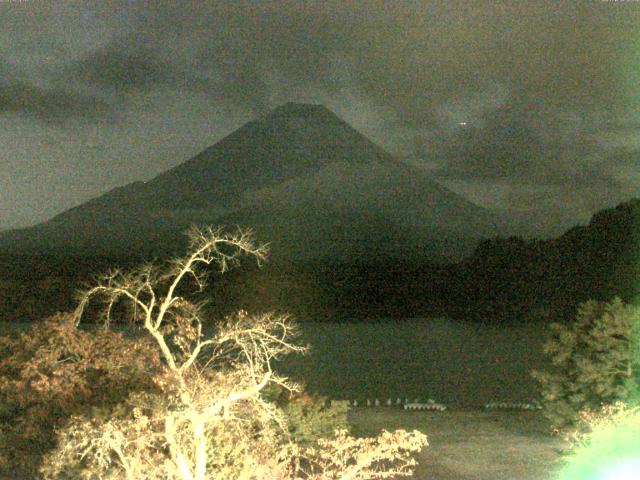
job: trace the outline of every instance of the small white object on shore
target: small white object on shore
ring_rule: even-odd
[[[518,403],[512,402],[491,402],[484,405],[485,410],[538,410],[543,408],[536,402],[522,402]]]
[[[418,410],[441,411],[445,411],[447,407],[434,401],[432,401],[425,403],[421,403],[415,402],[404,405],[404,410]]]

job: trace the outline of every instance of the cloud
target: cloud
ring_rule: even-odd
[[[109,106],[105,101],[98,97],[85,94],[58,86],[53,86],[49,88],[45,88],[35,85],[29,81],[8,73],[9,69],[5,64],[0,63],[0,113],[9,113],[23,115],[47,122],[54,122],[70,117],[102,117],[108,114]]]
[[[126,49],[118,42],[100,50],[89,54],[65,69],[64,75],[69,79],[107,87],[116,91],[121,92],[130,89],[137,89],[150,90],[156,86],[172,79],[169,62],[163,61],[151,52],[146,52],[142,50],[136,50]]]
[[[520,4],[417,1],[413,2],[296,2],[292,1],[234,2],[122,2],[110,0],[61,13],[62,22],[39,22],[37,40],[42,51],[48,34],[52,40],[51,55],[65,57],[69,63],[62,76],[68,81],[94,83],[122,94],[131,89],[151,89],[160,84],[209,93],[212,102],[236,103],[259,113],[274,106],[286,95],[310,97],[314,92],[338,98],[346,92],[358,97],[366,96],[383,108],[394,110],[402,123],[415,129],[441,120],[443,115],[461,116],[481,114],[488,109],[501,107],[509,96],[524,103],[536,102],[550,106],[588,107],[594,109],[623,105],[635,91],[629,81],[624,84],[626,57],[614,54],[639,24],[637,16],[622,14],[622,8],[587,2],[576,5],[548,1]],[[76,37],[78,25],[86,24],[102,35],[82,34],[83,42],[71,42],[62,49],[59,38],[66,22]],[[36,13],[46,7],[32,6]]]
[[[446,123],[416,139],[412,163],[420,165],[421,161],[436,175],[447,180],[468,180],[505,181],[521,185],[555,185],[569,188],[591,186],[620,187],[620,178],[613,175],[610,167],[617,162],[616,156],[622,149],[613,149],[601,140],[610,136],[607,120],[592,118],[583,112],[576,112],[545,109],[523,109],[519,105],[508,104],[452,126]],[[639,128],[635,133],[637,139],[640,134]]]
[[[0,69],[0,112],[50,122],[110,118],[118,134],[101,129],[95,136],[105,144],[122,142],[131,124],[139,125],[136,135],[141,139],[153,137],[145,132],[180,117],[181,131],[209,131],[192,127],[189,122],[211,122],[210,131],[227,130],[286,101],[322,102],[378,143],[431,170],[436,177],[451,185],[473,184],[484,189],[501,182],[523,192],[532,186],[550,187],[548,192],[572,191],[580,197],[639,187],[633,159],[622,162],[623,152],[635,152],[640,143],[637,119],[629,120],[630,113],[640,108],[640,83],[635,82],[634,42],[640,29],[640,9],[631,2],[574,1],[503,2],[466,0],[395,2],[377,0],[309,2],[282,0],[215,2],[192,0],[177,2],[129,2],[108,0],[90,3],[62,2],[0,2],[0,55],[12,68]],[[156,165],[133,142],[130,147],[146,165]],[[529,197],[513,194],[510,199],[525,206]],[[202,141],[217,140],[213,134]]]

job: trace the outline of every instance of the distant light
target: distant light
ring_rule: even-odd
[[[459,122],[459,125],[462,126],[466,126],[467,124],[467,122],[465,121]]]

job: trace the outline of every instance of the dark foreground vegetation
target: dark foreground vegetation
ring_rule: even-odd
[[[223,315],[241,308],[251,311],[273,310],[292,313],[300,320],[403,318],[422,316],[436,316],[485,322],[561,321],[572,318],[578,304],[591,299],[605,301],[617,296],[629,303],[636,302],[640,290],[640,206],[637,199],[595,214],[588,225],[575,227],[560,237],[548,240],[528,240],[517,237],[491,239],[482,242],[471,256],[456,264],[435,264],[419,256],[395,258],[375,254],[340,262],[319,260],[302,263],[285,263],[273,258],[262,268],[247,264],[225,276],[216,276],[203,296],[210,299],[215,314]],[[73,307],[75,290],[109,266],[130,267],[143,261],[140,255],[115,256],[17,255],[5,254],[0,257],[0,318],[4,321],[43,318],[58,311],[65,311]]]

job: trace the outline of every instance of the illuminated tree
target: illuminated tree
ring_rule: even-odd
[[[42,471],[45,478],[63,478],[67,476],[108,479],[161,479],[200,480],[213,478],[238,479],[343,479],[390,478],[395,475],[410,475],[413,462],[409,455],[426,445],[426,437],[418,431],[386,433],[369,442],[346,438],[345,432],[336,432],[340,441],[332,444],[330,439],[318,449],[296,445],[287,434],[286,419],[279,407],[262,396],[266,386],[275,384],[293,392],[300,388],[271,369],[271,361],[293,352],[304,352],[305,347],[295,343],[297,327],[288,317],[269,314],[250,316],[244,312],[228,317],[208,337],[204,332],[201,306],[187,301],[178,292],[188,280],[200,290],[205,285],[205,266],[216,265],[224,272],[243,255],[254,256],[259,262],[266,257],[266,247],[255,246],[249,233],[226,234],[219,230],[193,228],[190,233],[190,247],[186,256],[172,260],[165,269],[148,264],[130,272],[112,271],[82,295],[75,317],[78,323],[91,299],[97,297],[104,303],[103,318],[107,327],[120,300],[124,300],[132,306],[132,319],[155,341],[163,362],[161,372],[152,378],[161,393],[141,392],[131,395],[119,408],[95,413],[92,417],[76,416],[60,431],[58,448],[49,455]]]
[[[554,428],[560,430],[572,426],[582,409],[598,409],[602,405],[611,404],[617,401],[636,402],[640,388],[640,308],[624,304],[617,297],[609,303],[592,301],[585,302],[579,306],[576,321],[568,325],[552,324],[550,336],[544,347],[545,353],[551,357],[553,371],[532,373],[542,385],[544,412]]]

